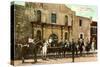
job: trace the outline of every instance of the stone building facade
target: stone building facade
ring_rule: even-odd
[[[32,37],[32,38],[36,37],[40,39],[40,40],[43,39],[48,40],[46,39],[52,38],[58,41],[58,42],[62,40],[71,40],[73,38],[76,40],[81,37],[82,38],[84,38],[84,40],[88,38],[89,40],[90,38],[90,27],[91,19],[83,17],[77,16],[76,16],[74,11],[73,11],[69,8],[63,4],[58,4],[42,3],[35,3],[27,2],[26,1],[25,6],[18,7],[17,5],[15,8],[15,19],[16,27],[15,25],[16,29],[15,31],[16,33],[16,39],[20,41],[21,40],[26,39],[25,42],[27,39],[28,37]]]
[[[75,18],[75,22],[73,28],[74,26],[73,31],[74,35],[73,33],[74,39],[76,39],[80,38],[84,39],[85,43],[86,41],[90,41],[90,25],[92,21],[91,22],[91,18],[82,17],[80,16],[76,16]]]

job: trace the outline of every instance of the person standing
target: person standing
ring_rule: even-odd
[[[82,56],[82,54],[84,46],[84,40],[82,39],[81,38],[79,44],[80,56]]]

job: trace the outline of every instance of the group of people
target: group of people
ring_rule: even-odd
[[[58,47],[60,47],[64,48],[63,53],[64,51],[64,56],[66,52],[72,52],[72,57],[74,57],[74,55],[82,55],[82,54],[85,50],[87,53],[91,50],[95,51],[93,50],[95,50],[94,44],[95,46],[95,42],[94,41],[92,42],[87,41],[85,44],[84,39],[78,39],[78,41],[75,41],[73,38],[71,41],[65,40],[66,41],[62,40],[59,42],[58,42],[56,46]],[[37,53],[39,50],[42,54],[42,59],[45,60],[46,60],[47,55],[48,47],[51,46],[52,40],[51,39],[47,40],[40,40],[29,38],[28,39],[28,46],[30,50],[30,51],[34,56],[34,61],[37,62]],[[23,61],[23,56],[22,59]],[[59,43],[59,46],[58,45]]]
[[[77,55],[82,55],[83,53],[87,53],[88,55],[89,51],[93,51],[93,53],[96,49],[95,45],[96,47],[96,42],[95,41],[91,41],[91,42],[87,40],[87,42],[84,41],[84,39],[80,39],[82,38],[78,39],[76,42],[73,38],[71,41],[66,40],[64,41],[59,42],[62,43],[60,45],[65,48],[67,52],[71,52],[71,51],[75,53]]]
[[[95,45],[96,47],[96,42],[94,40],[90,41],[88,39],[85,43],[84,39],[79,38],[76,42],[73,38],[71,41],[65,40],[66,41],[62,40],[61,41],[57,43],[55,47],[61,47],[61,49],[57,52],[61,52],[65,54],[63,54],[65,57],[66,52],[72,52],[73,55],[73,51],[75,55],[80,55],[81,57],[83,53],[84,53],[88,54],[90,50],[91,51],[94,52],[96,49]],[[52,40],[47,40],[44,45],[48,45],[51,46]],[[47,50],[48,46],[44,47],[46,48],[45,55],[46,57],[47,52],[48,48]],[[43,50],[42,52],[44,52]],[[54,43],[54,45],[55,45],[55,44]],[[43,53],[43,55],[44,55],[44,54]]]

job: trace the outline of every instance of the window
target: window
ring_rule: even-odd
[[[79,20],[79,26],[82,26],[82,20]]]
[[[68,25],[68,17],[69,16],[65,15],[65,25]]]
[[[83,34],[80,34],[80,38],[83,39]]]
[[[51,21],[52,23],[56,23],[56,14],[52,13],[51,16]]]
[[[37,21],[40,22],[41,22],[41,11],[39,10],[37,10]]]
[[[97,33],[97,29],[95,28],[91,28],[91,32],[92,34],[96,34]]]

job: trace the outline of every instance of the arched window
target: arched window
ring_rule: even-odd
[[[80,38],[83,39],[83,34],[80,34]]]
[[[39,10],[37,10],[37,21],[40,22],[41,22],[41,11]]]

